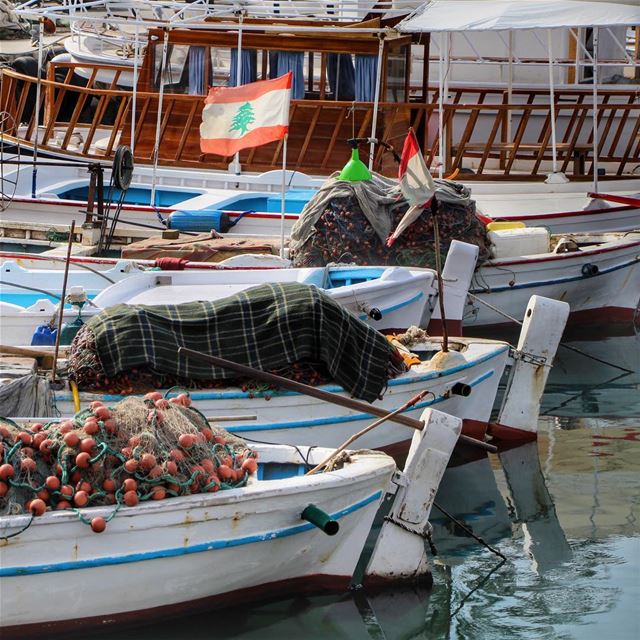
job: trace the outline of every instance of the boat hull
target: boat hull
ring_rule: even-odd
[[[191,610],[270,594],[281,594],[321,588],[343,590],[348,584],[395,465],[390,458],[373,453],[357,455],[341,469],[332,473],[255,482],[244,488],[141,504],[134,508],[123,507],[109,523],[105,532],[98,536],[71,511],[47,512],[0,548],[0,603],[3,638],[34,635],[76,627],[106,625],[119,621],[139,623],[152,616],[155,620]],[[339,535],[329,536],[300,518],[301,511],[313,502],[340,522]],[[305,454],[318,463],[328,451],[300,452],[288,447],[277,455],[281,462],[301,464]],[[97,507],[83,510],[84,517],[109,514],[113,508]],[[34,594],[49,594],[35,599]]]
[[[254,420],[229,420],[223,424],[226,429],[250,441],[269,443],[335,447],[376,419],[373,415],[337,406],[308,396],[286,391],[250,392],[235,388],[192,391],[193,405],[208,417],[223,416],[255,416]],[[508,345],[490,341],[461,339],[460,343],[468,345],[464,353],[464,362],[448,368],[434,369],[421,365],[412,368],[410,372],[390,381],[382,399],[375,402],[374,406],[390,411],[399,407],[425,389],[432,392],[403,414],[418,419],[425,408],[431,407],[465,420],[464,433],[480,437],[486,429],[502,374],[508,359]],[[398,456],[407,451],[413,430],[388,421],[358,439],[359,446],[374,449],[381,449]],[[75,411],[71,392],[56,392],[56,406],[63,416],[73,415]],[[110,406],[123,398],[119,396],[82,392],[80,398],[82,407],[95,400],[101,400]],[[451,388],[458,382],[469,385],[472,393],[467,397],[451,393]],[[324,386],[323,389],[348,397],[339,386]]]
[[[604,323],[608,325],[632,323],[637,312],[640,296],[640,235],[628,235],[570,253],[529,256],[524,258],[495,260],[484,264],[476,271],[464,317],[464,331],[469,334],[497,329],[505,329],[515,324],[506,315],[521,321],[529,298],[533,293],[570,303],[571,310],[567,327],[594,325]]]

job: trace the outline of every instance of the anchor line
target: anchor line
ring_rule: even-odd
[[[439,511],[458,526],[466,533],[480,543],[490,551],[499,557],[505,562],[507,561],[507,557],[498,550],[491,546],[483,539],[475,533],[458,519],[443,508],[436,502],[434,500],[433,504]]]
[[[584,356],[597,362],[619,370],[627,374],[635,373],[633,371],[597,357],[582,350],[562,342],[559,345],[559,346]],[[500,315],[515,323],[519,326],[523,326],[523,322],[518,320],[510,315],[472,293],[468,292],[468,296],[479,303],[484,305]]]

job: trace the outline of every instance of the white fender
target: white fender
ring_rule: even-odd
[[[476,266],[479,250],[478,246],[455,240],[453,240],[448,251],[442,274],[444,295],[445,314],[450,335],[462,336],[462,320],[468,292]],[[439,304],[435,297],[434,307],[428,328],[428,332],[432,335],[442,335],[442,321]]]
[[[501,409],[496,424],[490,425],[490,434],[500,438],[521,438],[527,435],[534,438],[536,433],[541,399],[549,372],[559,344],[570,310],[568,303],[535,295],[530,298],[525,314],[516,352],[514,356],[515,362],[512,367]]]
[[[430,573],[423,536],[428,526],[428,519],[437,490],[461,431],[462,419],[431,409],[426,409],[421,416],[425,426],[423,430],[414,433],[409,453],[392,508],[383,524],[365,572],[364,585],[391,581],[415,580]]]

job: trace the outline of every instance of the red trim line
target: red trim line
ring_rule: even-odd
[[[49,206],[53,205],[74,207],[77,206],[81,206],[86,207],[87,203],[86,201],[71,200],[65,199],[60,199],[24,198],[16,197],[11,201],[28,204],[35,203]],[[143,211],[151,213],[159,212],[169,214],[176,210],[175,208],[159,207],[153,207],[146,205],[139,205],[123,204],[123,210],[132,211]],[[94,211],[93,216],[97,216],[97,212]],[[76,212],[68,212],[72,213]]]
[[[587,256],[591,256],[620,250],[635,247],[640,247],[640,240],[623,244],[616,244],[608,248],[592,249],[582,249],[578,252],[573,252],[554,254],[542,258],[501,262],[495,260],[487,261],[480,266],[484,267],[503,267],[507,265],[526,264],[545,262],[551,262],[557,260],[566,260],[577,257],[583,258]]]
[[[469,418],[463,418],[462,434],[476,439],[483,440],[488,428],[488,422]]]
[[[494,440],[517,441],[532,441],[537,439],[537,433],[524,430],[496,423],[489,423],[488,428],[488,432]]]
[[[588,334],[595,338],[617,335],[634,335],[633,325],[636,309],[624,307],[604,307],[596,309],[592,309],[570,312],[566,329],[563,335],[566,340],[569,336],[574,339],[587,339]],[[490,333],[509,332],[514,330],[514,323],[510,322],[475,325],[465,325],[465,332],[467,336],[485,337]],[[586,333],[587,329],[595,330],[593,334]]]
[[[449,336],[456,336],[460,337],[463,336],[463,325],[462,320],[457,320],[447,319],[446,322],[447,331]],[[427,329],[430,336],[443,336],[443,323],[441,319],[432,317],[429,322]]]
[[[501,216],[491,217],[490,221],[510,221],[508,222],[538,220],[543,221],[549,219],[580,217],[596,215],[605,215],[610,213],[614,213],[628,211],[635,211],[640,214],[637,210],[640,205],[634,206],[608,207],[599,209],[584,210],[553,213],[546,213],[517,216]],[[487,212],[483,212],[484,217],[488,216]]]
[[[292,72],[290,71],[283,76],[269,80],[258,81],[236,87],[211,87],[205,100],[205,104],[217,104],[241,102],[255,100],[272,91],[291,89],[292,83]]]
[[[219,608],[235,604],[244,604],[267,600],[277,599],[289,594],[307,594],[345,591],[350,583],[352,577],[320,574],[314,574],[270,583],[186,602],[154,607],[148,609],[81,618],[76,618],[48,623],[38,623],[5,627],[0,627],[0,634],[3,640],[31,638],[46,638],[53,633],[59,634],[93,628],[105,629],[114,626],[140,626],[146,623],[157,622],[215,608]]]
[[[640,197],[625,196],[610,194],[603,194],[591,192],[586,195],[592,198],[604,200],[626,205],[636,208],[640,207]]]

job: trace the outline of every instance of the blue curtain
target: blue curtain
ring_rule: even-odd
[[[356,54],[355,73],[355,100],[361,102],[373,102],[375,97],[376,85],[377,63],[377,56],[373,55],[368,55]]]
[[[201,95],[205,94],[207,89],[204,76],[205,72],[205,47],[200,47],[190,46],[188,56],[188,76],[189,81],[188,90],[188,95]]]
[[[327,68],[329,84],[336,100],[353,101],[355,96],[355,73],[352,58],[350,54],[329,54],[327,58]]]
[[[269,51],[269,78],[279,77],[290,71],[293,71],[292,82],[292,99],[304,99],[305,92],[304,79],[304,52]]]
[[[257,52],[254,50],[247,50],[243,48],[241,58],[240,84],[244,85],[256,81],[257,77]],[[237,68],[237,48],[233,48],[231,52],[230,77],[229,76],[228,86],[236,86]]]

